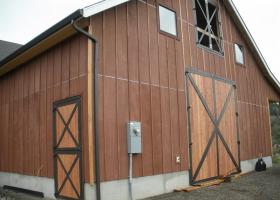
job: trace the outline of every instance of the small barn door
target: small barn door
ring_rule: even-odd
[[[57,198],[70,199],[83,199],[83,185],[82,160],[82,149],[81,116],[81,104],[80,97],[73,97],[68,99],[60,101],[54,103],[53,116],[53,128],[54,150],[54,167],[55,189],[55,195]]]
[[[207,73],[189,69],[186,74],[188,112],[190,156],[190,175],[191,183],[193,184],[217,178],[221,176],[232,174],[240,172],[238,120],[237,119],[236,88],[234,83]]]

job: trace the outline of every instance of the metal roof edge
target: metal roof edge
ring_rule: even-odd
[[[91,5],[84,8],[83,9],[83,16],[85,17],[89,17],[104,11],[117,6],[119,5],[127,2],[131,0],[103,0],[101,1]]]
[[[249,30],[241,16],[238,10],[232,0],[223,0],[225,4],[229,6],[229,7],[227,8],[232,9],[234,16],[231,17],[235,17],[238,21],[240,23],[236,25],[243,30],[240,30],[244,32],[245,32],[250,44],[253,48],[258,57],[261,62],[262,67],[264,68],[263,71],[265,71],[271,80],[273,85],[274,85],[278,93],[280,93],[280,84],[279,82],[270,69],[260,50],[257,45]]]
[[[34,46],[41,41],[45,39],[54,33],[61,29],[68,24],[72,22],[71,21],[81,17],[83,17],[83,11],[82,9],[78,9],[51,27],[21,47],[13,53],[8,56],[2,60],[0,62],[0,68],[7,63],[16,57],[29,49]]]

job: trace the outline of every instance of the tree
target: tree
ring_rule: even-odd
[[[271,103],[270,104],[270,112],[271,126],[273,145],[276,144],[280,144],[280,106],[278,102],[273,102]]]
[[[270,111],[271,129],[272,135],[273,151],[273,162],[276,163],[280,163],[280,147],[279,149],[280,141],[280,106],[278,102],[271,102],[269,107]]]

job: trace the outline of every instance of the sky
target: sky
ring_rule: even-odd
[[[5,40],[22,44],[26,43],[74,11],[97,2],[99,0],[20,0],[0,0],[0,40]],[[280,0],[233,0],[247,26],[260,49],[270,68],[274,75],[280,80],[280,63],[279,59],[280,55],[280,40],[277,36],[280,31]]]

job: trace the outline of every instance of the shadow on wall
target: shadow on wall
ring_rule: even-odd
[[[280,164],[280,103],[278,102],[270,102],[270,113],[272,137],[273,153],[273,163],[275,163]]]

